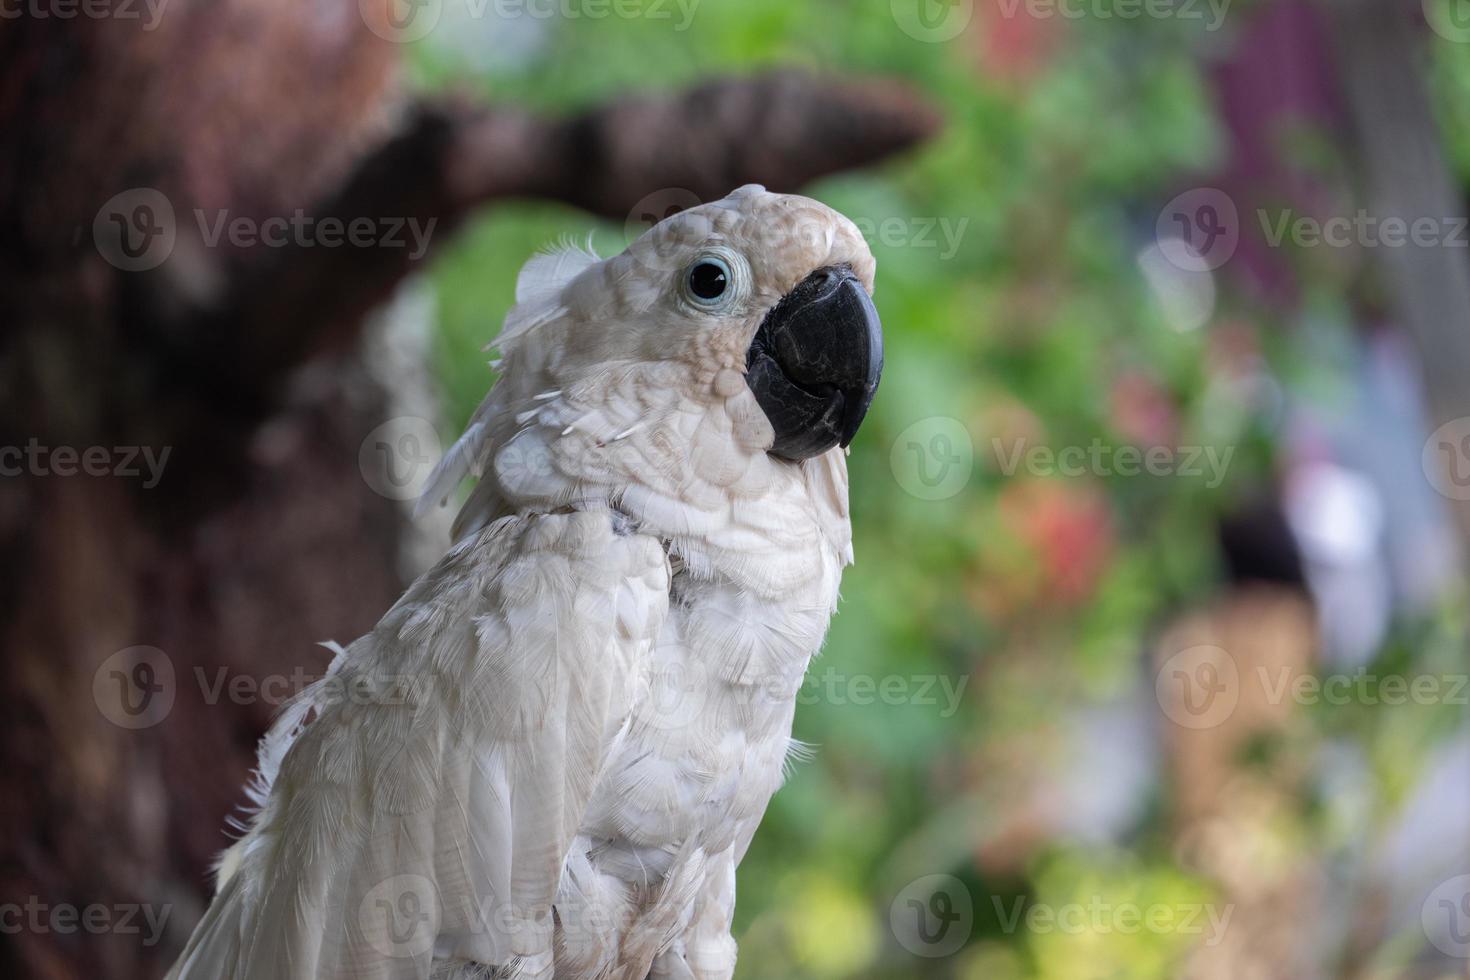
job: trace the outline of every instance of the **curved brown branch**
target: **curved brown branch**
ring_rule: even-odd
[[[755,77],[718,79],[670,97],[650,97],[623,99],[556,125],[537,170],[541,177],[534,187],[535,194],[564,201],[621,221],[646,194],[662,189],[683,188],[703,200],[715,199],[744,183],[760,183],[775,191],[789,192],[825,175],[866,165],[912,147],[933,135],[941,125],[937,113],[911,90],[890,80],[825,78],[801,72],[779,71]],[[493,156],[481,152],[487,172],[494,169]]]
[[[917,144],[939,128],[936,113],[910,91],[889,81],[828,79],[795,72],[777,72],[751,78],[718,80],[672,96],[626,98],[562,121],[539,119],[513,109],[428,102],[417,107],[399,133],[367,156],[337,194],[313,212],[316,218],[403,223],[405,230],[398,244],[330,248],[293,246],[248,257],[223,300],[186,335],[213,368],[254,391],[317,349],[350,336],[368,309],[383,299],[420,258],[406,230],[432,228],[431,243],[437,246],[473,209],[500,198],[533,197],[563,201],[616,220],[626,218],[639,200],[658,190],[679,188],[702,200],[717,198],[742,183],[763,183],[775,190],[793,190],[820,176],[867,164]],[[211,372],[211,386],[218,390],[222,375]]]

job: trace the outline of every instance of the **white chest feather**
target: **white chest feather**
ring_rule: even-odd
[[[786,599],[759,599],[727,582],[675,582],[676,599],[639,684],[631,716],[600,779],[583,828],[588,837],[610,851],[602,861],[612,874],[622,874],[621,859],[629,855],[643,862],[639,875],[667,862],[655,852],[672,855],[690,838],[710,852],[727,850],[752,831],[781,780],[789,747],[795,701],[804,671],[823,639],[836,587],[836,560],[825,575]]]
[[[707,964],[709,976],[727,976],[735,961],[729,930],[734,908],[734,872],[786,770],[797,693],[807,665],[822,643],[836,596],[841,561],[835,552],[824,549],[818,572],[783,597],[761,597],[725,578],[695,580],[685,572],[674,576],[669,615],[639,674],[630,714],[609,753],[567,863],[556,901],[564,968],[569,976],[597,976],[618,963],[641,962],[654,950],[675,949],[672,962]]]

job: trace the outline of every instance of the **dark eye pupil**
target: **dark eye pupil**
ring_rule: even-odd
[[[728,285],[728,277],[725,269],[713,263],[704,262],[695,266],[689,273],[689,285],[692,293],[702,299],[715,299],[724,293]]]

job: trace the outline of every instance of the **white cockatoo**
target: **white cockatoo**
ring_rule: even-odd
[[[339,652],[325,677],[287,707],[262,744],[254,815],[243,837],[222,857],[215,897],[170,976],[180,980],[730,978],[737,955],[731,932],[736,869],[785,770],[798,686],[825,633],[851,553],[845,449],[871,403],[882,367],[882,337],[871,295],[875,262],[855,225],[823,204],[750,186],[662,221],[613,259],[570,247],[530,260],[499,339],[502,375],[432,479],[426,500],[437,505],[471,472],[481,477],[456,521],[453,546],[366,635]]]

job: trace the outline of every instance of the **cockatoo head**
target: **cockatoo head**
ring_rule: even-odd
[[[614,317],[628,329],[600,335],[608,344],[599,354],[613,359],[631,342],[638,356],[686,363],[698,381],[717,398],[729,398],[735,385],[728,373],[741,374],[773,429],[770,452],[784,460],[804,460],[851,441],[872,402],[884,361],[879,317],[871,299],[875,261],[854,224],[811,198],[767,193],[757,185],[746,185],[720,201],[686,210],[659,223],[606,265],[605,293],[593,279],[586,283],[589,301],[610,294],[616,302]]]
[[[673,536],[699,533],[700,517],[779,493],[805,493],[817,463],[845,527],[846,478],[840,450],[852,440],[874,397],[883,364],[882,335],[871,295],[875,262],[853,222],[816,201],[746,185],[725,198],[668,217],[609,260],[572,247],[536,257],[522,270],[514,307],[496,344],[502,353],[502,376],[452,455],[483,472],[482,482],[462,513],[459,526],[475,526],[506,512],[605,500]],[[432,483],[426,497],[440,500],[459,478],[453,473]]]

